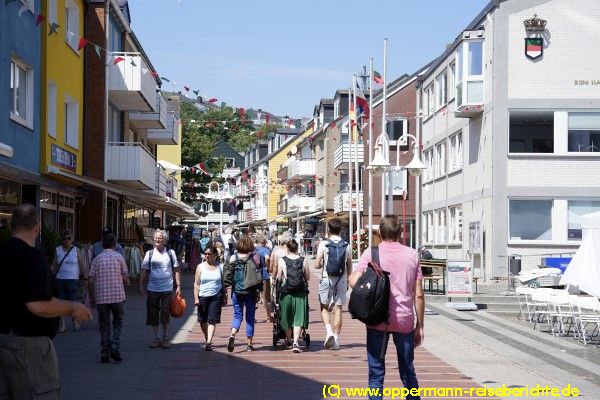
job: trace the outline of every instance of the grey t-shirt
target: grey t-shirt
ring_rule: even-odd
[[[150,270],[149,279],[147,290],[155,292],[167,292],[173,290],[173,269],[174,268],[178,268],[179,266],[175,252],[166,248],[160,253],[155,247],[152,253],[151,267],[149,260],[150,251],[146,252],[142,265],[142,269]],[[171,269],[171,260],[168,253],[169,251],[173,260],[173,267]]]

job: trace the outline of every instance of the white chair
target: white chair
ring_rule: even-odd
[[[537,290],[526,286],[520,286],[516,288],[517,296],[520,308],[520,312],[518,316],[518,320],[522,316],[525,321],[525,311],[527,314],[527,320],[532,324],[532,319],[533,303],[531,297],[532,291]]]
[[[576,318],[579,323],[579,333],[585,345],[587,345],[587,342],[593,340],[594,336],[598,336],[598,332],[600,329],[600,304],[598,299],[594,297],[584,296],[578,296],[577,301]],[[589,335],[587,331],[587,325],[592,324],[594,328]]]
[[[553,325],[551,321],[551,314],[553,311],[553,307],[550,303],[550,299],[552,295],[550,291],[546,290],[539,289],[535,289],[531,294],[531,298],[533,305],[533,309],[532,320],[534,324],[534,329],[537,327],[538,323],[543,323],[545,318],[547,323],[550,325],[551,332],[554,333],[553,329]]]
[[[555,335],[554,326],[554,321],[556,321],[558,333],[566,334],[570,331],[572,324],[573,326],[574,314],[571,305],[570,295],[564,291],[560,293],[551,295],[548,297],[549,303],[549,314],[552,334]],[[565,328],[566,322],[569,322],[569,327],[568,332]]]

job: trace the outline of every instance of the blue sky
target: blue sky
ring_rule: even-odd
[[[359,73],[372,56],[375,60],[375,69],[383,74],[383,38],[388,37],[388,82],[404,73],[412,73],[436,57],[484,7],[488,0],[377,0],[370,1],[342,0],[259,0],[252,2],[224,0],[129,0],[133,28],[158,72],[178,84],[177,91],[186,85],[234,106],[261,108],[277,115],[312,116],[313,107],[322,98],[332,98],[336,89],[350,86],[353,73]],[[166,82],[164,89],[173,90],[174,86]]]

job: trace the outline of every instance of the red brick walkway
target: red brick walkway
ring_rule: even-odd
[[[228,354],[226,347],[232,315],[232,308],[229,304],[223,309],[222,322],[218,327],[213,342],[213,352],[205,352],[203,335],[197,323],[193,329],[186,344],[174,346],[173,350],[178,352],[177,362],[171,365],[161,385],[162,390],[155,398],[168,399],[323,399],[323,385],[339,385],[342,389],[342,398],[347,398],[343,388],[366,387],[368,375],[365,344],[365,327],[345,312],[340,342],[342,347],[339,351],[323,350],[324,330],[316,304],[316,276],[313,275],[310,294],[311,306],[309,331],[312,340],[311,347],[303,353],[295,354],[280,345],[276,351],[272,346],[272,325],[265,321],[262,307],[257,310],[258,322],[255,326],[255,353],[245,353],[244,322],[236,340],[236,350]],[[479,386],[450,365],[424,349],[419,347],[416,352],[415,364],[420,387],[445,387],[468,388]],[[387,357],[386,387],[402,387],[398,372],[394,346],[390,339]],[[472,398],[467,393],[462,397],[451,397],[457,399]]]

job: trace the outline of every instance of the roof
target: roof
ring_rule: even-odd
[[[329,105],[333,106],[334,104],[334,99],[332,99],[322,98],[320,101],[320,105]]]
[[[238,152],[229,144],[225,140],[221,139],[215,146],[213,153],[214,156],[217,157],[223,156],[225,158],[234,158],[236,166],[240,167],[244,162],[244,157]]]

